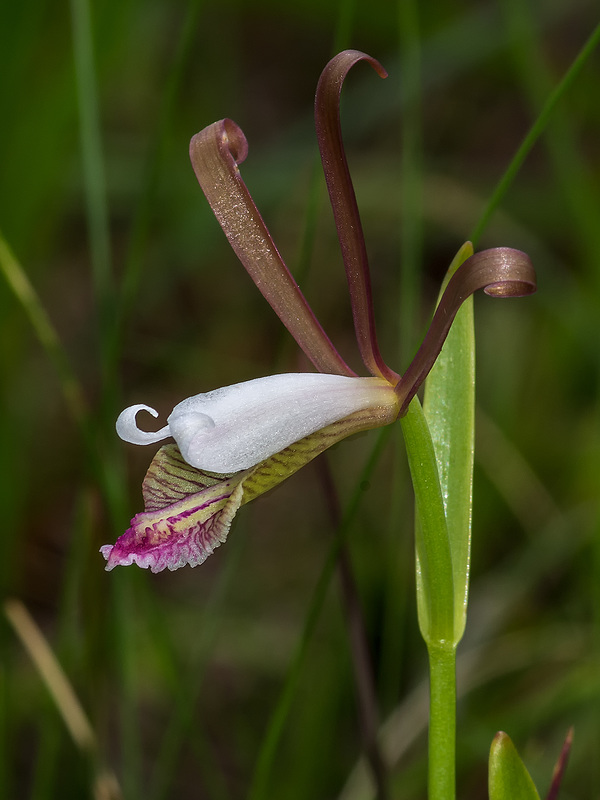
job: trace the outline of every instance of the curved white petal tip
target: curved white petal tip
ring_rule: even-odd
[[[143,404],[132,405],[119,415],[116,425],[117,433],[124,441],[141,445],[151,444],[173,436],[185,461],[196,468],[222,474],[233,473],[249,468],[279,452],[291,444],[357,411],[398,405],[393,387],[385,380],[378,378],[359,378],[328,374],[290,373],[260,378],[193,396],[179,403],[168,417],[166,426],[155,432],[141,431],[136,422],[137,412],[144,410],[157,418],[157,411]]]
[[[116,421],[116,429],[117,433],[121,439],[132,444],[143,445],[151,444],[162,440],[170,436],[170,430],[168,425],[155,432],[149,432],[138,429],[136,421],[136,416],[139,411],[146,411],[156,418],[158,417],[158,413],[155,409],[143,404],[137,404],[123,410]]]

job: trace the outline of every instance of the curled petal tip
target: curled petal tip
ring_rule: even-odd
[[[138,428],[136,420],[137,413],[142,410],[147,412],[157,419],[159,413],[154,409],[144,404],[136,404],[125,409],[119,416],[116,422],[116,429],[117,433],[122,440],[133,444],[142,445],[151,444],[162,440],[171,435],[168,425],[155,432],[150,432],[144,431]]]
[[[482,289],[490,296],[503,298],[524,296],[534,293],[537,288],[536,277],[532,262],[526,254],[513,248],[501,247],[478,252],[465,260],[452,276],[444,291],[424,340],[410,366],[395,387],[401,406],[401,415],[405,414],[412,399],[427,376],[441,350],[452,323],[462,303],[477,290]]]
[[[225,118],[223,121],[222,134],[222,142],[228,149],[235,161],[238,165],[242,163],[246,160],[248,153],[248,142],[241,128],[231,119]]]
[[[536,292],[536,285],[522,281],[514,281],[509,284],[503,282],[493,283],[484,288],[484,293],[489,296],[502,298],[511,297],[523,297]]]
[[[478,254],[482,262],[494,270],[496,280],[491,281],[483,287],[485,293],[490,296],[499,297],[521,297],[535,293],[537,289],[537,283],[535,271],[532,262],[527,254],[517,249],[505,247],[499,247],[484,251]]]

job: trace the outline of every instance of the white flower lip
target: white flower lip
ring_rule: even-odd
[[[146,432],[137,427],[136,414],[144,409],[157,418],[157,411],[143,404],[132,405],[120,414],[115,427],[120,438],[134,444],[151,444],[173,436],[185,461],[196,468],[218,473],[231,473],[250,468],[295,442],[357,411],[394,402],[393,388],[381,378],[359,378],[328,374],[289,373],[265,377],[225,387],[191,397],[176,405],[167,420],[167,425],[156,432]]]

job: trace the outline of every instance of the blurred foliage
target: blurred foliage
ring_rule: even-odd
[[[202,568],[152,576],[133,568],[105,574],[98,547],[117,538],[141,503],[139,486],[151,453],[115,442],[113,420],[124,405],[145,400],[165,412],[183,397],[228,383],[307,366],[232,254],[195,181],[186,152],[193,133],[224,115],[237,120],[249,138],[250,152],[243,174],[283,254],[333,340],[358,369],[340,257],[322,180],[317,174],[311,103],[319,73],[336,48],[361,48],[381,60],[391,75],[385,82],[359,66],[350,77],[343,98],[344,133],[372,264],[381,347],[393,367],[405,368],[433,307],[441,275],[471,230],[529,126],[598,21],[595,4],[580,0],[421,3],[412,19],[401,1],[333,2],[98,0],[91,10],[103,161],[94,165],[105,172],[112,278],[101,302],[92,267],[69,5],[27,0],[0,4],[0,227],[42,300],[90,403],[92,438],[102,466],[95,465],[62,399],[61,384],[7,283],[0,281],[0,456],[3,556],[0,567],[3,597],[20,597],[46,634],[91,721],[99,744],[91,761],[72,741],[41,680],[7,622],[0,625],[0,797],[92,797],[92,775],[111,768],[125,798],[241,798],[247,796],[261,742],[296,648],[315,584],[332,539],[319,472],[312,466],[241,513],[228,542]],[[466,636],[460,649],[458,763],[459,796],[486,798],[486,756],[497,729],[509,732],[543,796],[567,729],[573,723],[576,737],[561,797],[596,797],[600,791],[600,537],[599,476],[600,162],[598,154],[600,61],[595,53],[561,104],[478,243],[519,247],[529,253],[538,271],[539,295],[523,301],[476,300],[478,429],[475,469],[472,590]],[[330,461],[344,505],[358,485],[362,497],[350,531],[350,546],[370,638],[395,797],[425,797],[425,653],[417,631],[412,570],[412,498],[400,437],[390,437],[368,481],[360,478],[377,436],[362,435],[331,452]],[[366,798],[349,649],[335,580],[305,659],[270,781],[271,798]],[[114,341],[107,342],[114,317],[121,316]],[[112,284],[128,286],[124,302]]]

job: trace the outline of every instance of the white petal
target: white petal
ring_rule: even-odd
[[[171,433],[168,425],[156,432],[148,432],[140,430],[137,426],[136,421],[136,416],[138,412],[142,410],[146,411],[156,418],[158,417],[158,413],[155,409],[143,404],[137,404],[123,410],[116,421],[116,429],[117,433],[121,439],[129,443],[141,445],[152,444],[168,437]]]
[[[327,374],[293,373],[270,376],[222,388],[186,399],[176,406],[168,419],[169,428],[185,460],[194,467],[219,473],[227,473],[246,469],[275,454],[291,444],[356,411],[394,401],[393,388],[380,378],[357,378]]]

